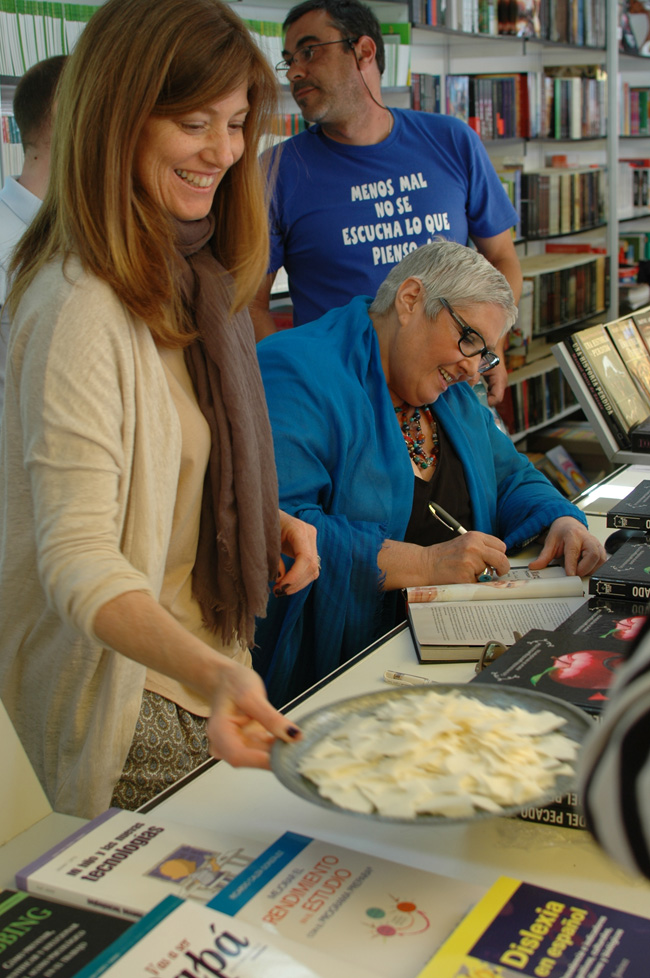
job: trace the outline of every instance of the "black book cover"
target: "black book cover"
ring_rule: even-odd
[[[650,544],[642,542],[626,542],[603,564],[592,575],[589,580],[589,593],[592,594],[631,601],[646,601],[650,599]]]
[[[606,515],[606,523],[608,527],[633,529],[638,530],[650,530],[650,480],[642,480],[628,495],[609,509]],[[650,426],[647,431],[650,437]]]
[[[611,647],[627,655],[632,643],[637,636],[650,614],[650,604],[644,601],[633,602],[602,597],[591,597],[566,619],[555,631],[579,636],[611,641]]]
[[[626,649],[620,647],[624,644],[611,636],[606,639],[570,634],[565,631],[549,631],[535,629],[530,631],[475,677],[471,682],[512,685],[528,689],[534,689],[568,702],[593,715],[599,714],[609,698],[609,689],[615,677],[616,671],[626,660]]]
[[[650,453],[650,416],[632,428],[629,433],[630,442],[632,451],[640,453]]]
[[[33,978],[54,975],[58,978],[72,978],[130,926],[132,922],[88,909],[71,907],[31,894],[5,889],[0,891],[0,974],[5,978]]]

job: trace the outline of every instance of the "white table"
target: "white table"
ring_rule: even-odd
[[[212,763],[158,799],[154,807],[161,815],[192,825],[205,826],[268,843],[289,829],[348,847],[487,886],[503,873],[650,917],[650,882],[630,877],[600,852],[586,831],[501,818],[435,828],[376,822],[357,816],[334,813],[295,797],[268,772],[233,768],[224,763]],[[320,686],[288,713],[298,721],[304,714],[324,704],[367,691],[386,688],[382,675],[388,667],[449,682],[466,682],[474,675],[472,663],[419,664],[408,629],[403,627]],[[10,874],[75,828],[80,820],[53,814],[0,850],[0,882],[11,886]],[[610,532],[605,526],[604,512],[612,502],[609,496],[584,503],[593,530],[603,541]],[[608,481],[608,492],[624,493],[641,478],[650,478],[650,468],[638,467],[638,472],[625,470]]]

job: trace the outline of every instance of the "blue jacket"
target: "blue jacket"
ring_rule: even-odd
[[[281,508],[316,526],[322,566],[319,580],[291,597],[271,598],[266,619],[258,621],[253,663],[265,678],[271,701],[281,704],[371,643],[387,625],[377,556],[385,539],[403,540],[413,500],[413,469],[395,414],[381,364],[377,335],[367,312],[371,299],[361,296],[310,324],[275,334],[257,345],[273,433]],[[495,425],[490,412],[482,406],[469,385],[458,382],[435,401],[435,413],[462,463],[473,510],[472,528],[500,537],[510,551],[520,549],[558,517],[570,515],[586,524],[583,514],[562,496]]]

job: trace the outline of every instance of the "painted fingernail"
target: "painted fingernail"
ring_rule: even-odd
[[[292,726],[287,728],[286,733],[290,738],[294,739],[300,735],[300,731],[296,726]]]
[[[285,584],[274,588],[274,592],[275,596],[283,596],[287,593],[289,585]]]

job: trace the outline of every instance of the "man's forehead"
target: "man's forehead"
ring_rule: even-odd
[[[340,31],[330,19],[325,11],[320,10],[309,12],[290,25],[285,36],[285,44],[288,48],[290,42],[293,49],[324,40],[330,40],[333,31],[340,36]]]

